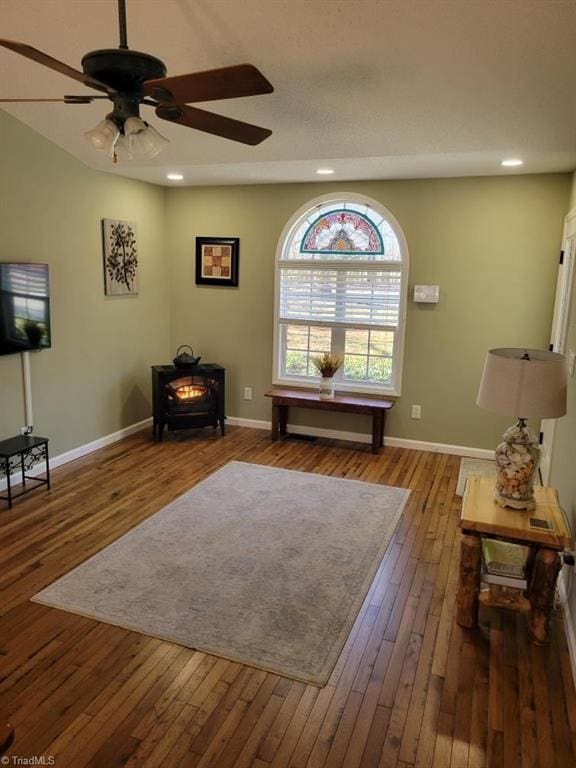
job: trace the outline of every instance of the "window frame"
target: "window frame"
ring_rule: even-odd
[[[393,269],[400,272],[400,301],[398,317],[398,327],[394,329],[393,374],[390,385],[373,384],[342,379],[342,368],[335,376],[337,390],[345,392],[397,396],[401,396],[408,288],[409,254],[406,239],[398,221],[388,209],[375,199],[357,193],[339,192],[314,198],[299,208],[290,218],[283,229],[278,241],[275,258],[273,365],[273,384],[280,386],[310,387],[320,382],[320,376],[283,376],[285,351],[281,326],[290,324],[280,320],[280,286],[282,266],[293,260],[283,259],[284,254],[302,220],[318,209],[327,205],[342,205],[349,203],[368,206],[385,219],[397,238],[400,251],[400,260],[376,260],[371,263],[371,269]],[[334,329],[343,336],[346,328],[354,328],[355,324],[344,326],[314,321],[307,323],[293,323],[303,325]],[[315,266],[323,265],[329,270],[331,259],[315,260]],[[376,330],[391,330],[386,326],[370,326]],[[365,325],[358,325],[358,329],[366,329]]]

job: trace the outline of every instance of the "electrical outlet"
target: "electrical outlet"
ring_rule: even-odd
[[[245,387],[244,390],[244,400],[249,401],[253,400],[252,399],[252,388],[250,387]]]
[[[412,405],[411,416],[414,419],[421,419],[421,406],[419,405]]]

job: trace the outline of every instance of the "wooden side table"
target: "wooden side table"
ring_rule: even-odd
[[[536,509],[529,512],[500,507],[494,500],[494,478],[473,476],[468,478],[463,503],[460,524],[462,534],[460,572],[457,602],[457,621],[461,626],[470,628],[477,626],[481,574],[482,538],[493,538],[530,547],[530,552],[526,566],[526,579],[528,584],[525,595],[530,604],[529,634],[533,643],[544,644],[549,641],[549,623],[554,601],[557,576],[561,568],[560,552],[572,544],[570,534],[559,506],[556,491],[549,487],[535,487]]]
[[[274,442],[281,436],[286,435],[288,412],[289,407],[296,407],[337,412],[342,412],[366,414],[372,416],[372,453],[378,454],[380,449],[384,444],[385,413],[393,407],[394,402],[376,397],[338,394],[331,399],[321,399],[317,391],[303,390],[284,388],[273,388],[264,394],[272,399],[272,422],[271,437]]]
[[[8,501],[8,508],[11,509],[13,499],[22,496],[40,485],[46,485],[50,490],[50,477],[48,447],[48,438],[26,435],[22,435],[0,441],[0,474],[5,474],[7,481],[7,496],[0,496],[1,500]],[[45,463],[45,474],[43,478],[30,476],[25,473],[37,462],[43,459]],[[11,479],[11,471],[14,467],[20,469],[22,485],[22,490],[16,493],[12,490]],[[31,486],[27,486],[26,481],[35,483]]]

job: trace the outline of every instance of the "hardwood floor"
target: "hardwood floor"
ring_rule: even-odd
[[[319,440],[271,443],[267,432],[231,427],[224,439],[209,431],[171,437],[162,444],[154,444],[146,431],[54,471],[52,491],[31,494],[0,515],[0,723],[9,718],[16,728],[16,740],[7,755],[52,757],[60,768],[129,766],[133,768],[282,768],[377,768],[461,768],[572,767],[576,765],[576,698],[560,614],[555,617],[551,647],[541,648],[528,644],[525,617],[483,609],[479,631],[462,630],[453,619],[459,552],[458,518],[461,500],[454,495],[459,466],[459,457],[389,448],[376,457],[365,447]],[[411,498],[327,687],[321,689],[28,601],[31,596],[232,459],[411,488]]]

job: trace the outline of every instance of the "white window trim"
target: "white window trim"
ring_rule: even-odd
[[[394,262],[395,268],[401,272],[401,290],[398,327],[395,331],[395,362],[392,386],[372,385],[365,383],[345,383],[336,377],[338,391],[396,396],[401,396],[403,366],[409,267],[409,254],[407,242],[399,222],[387,208],[373,198],[355,193],[340,192],[321,196],[309,201],[298,209],[290,218],[283,229],[278,242],[275,257],[274,322],[273,357],[273,384],[280,386],[294,386],[309,387],[320,381],[320,377],[281,376],[282,350],[280,343],[280,325],[279,317],[281,264],[285,245],[304,216],[309,214],[314,208],[326,205],[350,202],[369,206],[386,220],[396,235],[400,248],[401,262]],[[380,266],[389,266],[390,262],[384,261],[379,263],[371,262],[371,267],[376,269]]]

